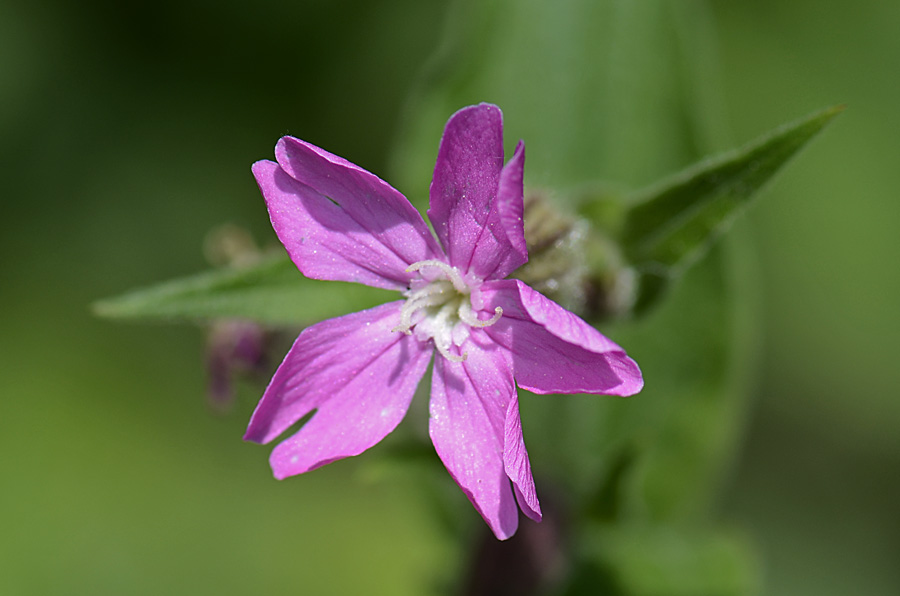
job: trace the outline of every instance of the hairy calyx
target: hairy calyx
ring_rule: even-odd
[[[426,270],[429,274],[436,271],[437,275],[423,276],[411,283],[410,288],[404,294],[407,299],[400,313],[400,322],[392,331],[415,335],[422,341],[433,340],[435,346],[442,356],[454,362],[463,362],[467,356],[466,352],[461,354],[459,348],[469,335],[469,328],[481,328],[493,325],[502,317],[502,308],[496,307],[492,318],[480,320],[472,304],[474,292],[477,304],[480,280],[476,283],[467,282],[456,268],[438,260],[424,260],[412,264],[405,271],[410,272]]]

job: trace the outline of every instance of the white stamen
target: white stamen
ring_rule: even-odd
[[[418,310],[432,306],[436,306],[444,304],[447,300],[447,296],[451,294],[452,288],[445,282],[438,281],[430,284],[411,294],[401,310],[401,317],[400,324],[392,329],[393,332],[401,331],[408,335],[413,324],[411,321],[412,317]]]
[[[461,321],[472,327],[482,328],[494,325],[501,318],[503,311],[501,307],[496,307],[494,316],[487,320],[480,320],[478,319],[469,302],[464,300],[460,305],[458,311],[458,315]]]
[[[491,319],[481,320],[472,305],[473,298],[479,298],[477,305],[481,306],[479,289],[480,281],[476,280],[470,285],[457,269],[440,260],[423,260],[410,265],[405,271],[412,272],[431,267],[438,269],[440,273],[437,278],[415,280],[405,294],[407,300],[401,309],[399,324],[391,330],[411,335],[415,327],[417,338],[422,341],[431,340],[439,353],[450,362],[464,362],[467,358],[467,351],[460,355],[451,353],[453,346],[462,346],[469,335],[469,328],[484,328],[495,324],[502,317],[503,309],[497,306]]]
[[[440,269],[447,277],[457,291],[461,293],[468,294],[470,289],[463,279],[458,270],[439,260],[424,260],[411,264],[405,271],[410,272],[417,271],[425,267],[435,267]]]

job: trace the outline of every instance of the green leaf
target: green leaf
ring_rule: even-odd
[[[395,298],[397,294],[357,284],[312,280],[304,277],[286,255],[280,255],[247,267],[218,269],[167,282],[148,288],[133,291],[120,296],[100,301],[94,304],[94,312],[101,316],[118,319],[149,319],[205,321],[218,318],[236,318],[252,320],[265,324],[305,326],[313,322],[369,307]]]
[[[641,310],[655,300],[671,279],[679,275],[706,252],[714,241],[723,234],[764,184],[845,107],[834,106],[784,126],[736,151],[703,161],[658,184],[630,196],[620,232],[620,238],[626,257],[642,276],[636,310]]]

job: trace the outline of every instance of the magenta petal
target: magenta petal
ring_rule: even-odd
[[[496,106],[487,103],[462,109],[454,114],[447,123],[441,142],[430,191],[429,218],[449,257],[450,264],[481,279],[493,278],[498,269],[509,272],[528,260],[524,247],[521,216],[522,207],[521,174],[524,161],[524,150],[521,144],[507,168],[503,167],[503,133],[502,114]],[[497,198],[502,193],[502,201]]]
[[[485,350],[472,337],[463,345],[468,357],[464,362],[452,362],[442,357],[435,357],[430,408],[430,434],[438,454],[451,475],[499,539],[503,540],[513,535],[518,525],[518,510],[503,461],[506,410],[515,390],[509,363],[504,351],[492,346]]]
[[[404,289],[412,275],[404,270],[411,263],[436,257],[442,253],[421,216],[400,193],[372,174],[323,150],[293,138],[284,136],[275,148],[278,164],[264,160],[253,165],[253,173],[267,203],[273,227],[294,262],[308,278],[358,282],[377,287]]]
[[[497,210],[502,228],[505,232],[511,249],[492,274],[480,277],[484,279],[502,279],[528,261],[528,251],[524,236],[524,185],[523,181],[524,159],[524,142],[520,141],[517,145],[513,156],[504,167],[501,173],[497,198]]]
[[[473,249],[495,198],[503,165],[502,114],[499,108],[488,103],[459,109],[447,122],[440,144],[430,192],[429,218],[450,258],[450,263],[456,267],[467,266]]]
[[[335,460],[363,452],[391,432],[405,415],[417,385],[427,367],[432,349],[410,336],[390,331],[397,323],[401,302],[392,302],[375,308],[324,321],[306,329],[301,333],[274,376],[251,419],[245,439],[263,443],[274,439],[312,410],[318,410],[299,431],[276,447],[270,459],[274,473],[279,478],[301,473]]]
[[[523,188],[524,144],[520,141],[512,158],[501,171],[497,195],[486,221],[482,224],[483,229],[473,249],[468,270],[480,279],[502,279],[528,261],[528,252],[524,237],[523,211],[524,213]]]
[[[542,515],[531,470],[530,462],[524,441],[517,395],[514,391],[507,409],[505,428],[504,466],[507,474],[514,486],[516,498],[522,511],[530,518],[540,523]]]
[[[626,396],[636,394],[644,385],[639,367],[622,349],[580,318],[518,280],[498,280],[484,283],[481,288],[482,298],[487,309],[499,306],[503,309],[502,318],[494,325],[484,329],[494,341],[512,351],[516,381],[519,386],[537,393],[594,393]]]

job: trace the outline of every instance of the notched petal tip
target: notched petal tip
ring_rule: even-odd
[[[389,332],[399,312],[399,302],[393,302],[367,310],[324,321],[304,329],[277,370],[252,416],[244,439],[260,443],[270,442],[310,416],[302,426],[275,448],[270,461],[277,477],[298,474],[341,458],[359,454],[374,445],[391,432],[405,415],[416,388],[431,359],[431,350],[423,348],[414,338]]]

